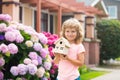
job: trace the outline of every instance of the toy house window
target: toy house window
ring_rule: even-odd
[[[55,47],[58,49],[60,47]]]
[[[60,47],[60,50],[63,50],[63,47]]]

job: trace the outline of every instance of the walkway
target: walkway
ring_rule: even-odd
[[[106,74],[93,79],[90,80],[120,80],[120,69],[112,69],[100,68],[91,68],[95,70],[107,71],[111,71],[111,72]]]

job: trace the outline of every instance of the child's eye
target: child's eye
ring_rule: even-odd
[[[68,32],[70,31],[65,31]]]
[[[77,31],[72,31],[72,33],[75,33]]]

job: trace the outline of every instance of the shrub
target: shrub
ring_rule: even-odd
[[[88,72],[89,70],[86,65],[84,65],[80,67],[79,70],[80,74],[83,74]]]
[[[100,48],[100,62],[101,64],[103,60],[107,60],[111,58],[115,59],[116,57],[120,56],[120,22],[117,20],[103,20],[98,22],[97,23],[96,28],[98,32],[98,37],[101,41]]]
[[[0,80],[48,80],[50,76],[49,71],[52,65],[50,55],[49,57],[49,52],[47,47],[46,46],[48,41],[47,40],[47,39],[43,33],[37,33],[32,27],[28,26],[26,26],[22,24],[16,22],[12,22],[10,16],[5,14],[0,14]]]
[[[118,57],[114,59],[117,61],[120,61],[120,57]]]
[[[52,59],[54,59],[55,55],[54,57],[53,48],[55,47],[54,42],[58,39],[58,35],[49,33],[50,32],[43,32],[43,33],[47,38],[48,42],[47,42],[49,53]],[[50,76],[50,80],[55,80],[57,76],[58,72],[58,67],[53,61],[52,64],[50,71],[49,70]]]

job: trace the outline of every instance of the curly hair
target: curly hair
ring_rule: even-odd
[[[75,40],[75,43],[78,44],[82,42],[83,40],[83,38],[84,34],[82,33],[84,33],[82,27],[82,26],[78,20],[74,18],[71,18],[63,22],[62,26],[61,35],[62,37],[67,38],[65,36],[65,32],[66,28],[75,28],[77,32],[77,36]]]

